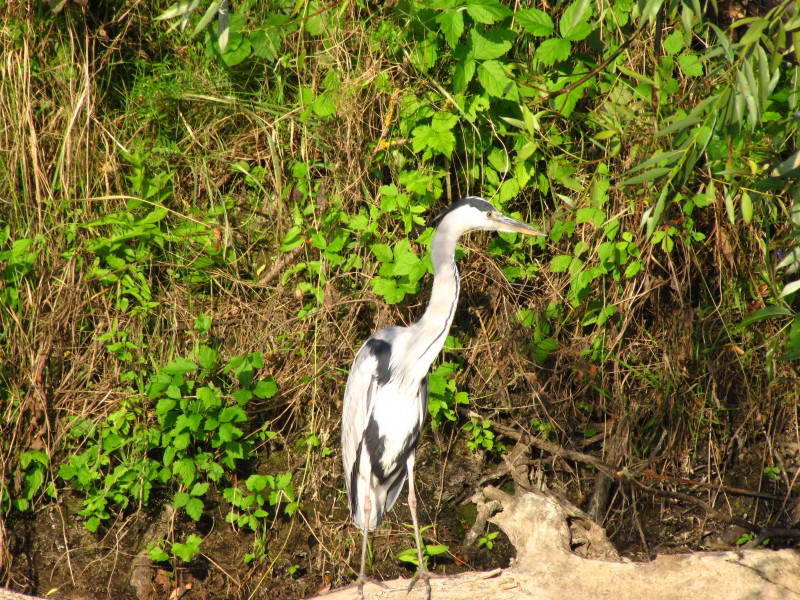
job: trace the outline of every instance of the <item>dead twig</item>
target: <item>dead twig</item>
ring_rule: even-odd
[[[620,482],[626,482],[650,494],[679,500],[702,508],[710,517],[728,523],[737,525],[755,533],[761,533],[767,529],[740,517],[728,515],[700,499],[684,493],[652,487],[641,482],[637,477],[645,473],[636,473],[626,468],[618,470],[597,458],[581,452],[567,449],[557,444],[500,424],[490,420],[494,429],[498,432],[520,442],[529,444],[556,456],[559,456],[594,466],[600,471]],[[761,493],[723,485],[703,484],[714,489],[723,490],[733,494],[748,492],[744,495],[762,497]],[[784,538],[787,531],[792,533],[792,537],[796,536],[800,537],[800,531],[792,530],[781,530]],[[690,480],[685,480],[686,484],[698,484]],[[679,480],[675,483],[685,483]]]

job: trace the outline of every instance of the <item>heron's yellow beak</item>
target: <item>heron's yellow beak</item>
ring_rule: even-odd
[[[499,226],[499,230],[503,231],[520,233],[526,235],[541,236],[545,236],[546,234],[526,224],[505,215],[503,215],[495,219]]]

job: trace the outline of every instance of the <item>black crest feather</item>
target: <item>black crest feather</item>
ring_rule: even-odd
[[[496,209],[489,202],[479,197],[474,196],[470,196],[455,201],[447,208],[441,212],[430,221],[429,225],[434,226],[440,222],[447,214],[464,206],[471,206],[479,210],[486,212],[491,211]]]

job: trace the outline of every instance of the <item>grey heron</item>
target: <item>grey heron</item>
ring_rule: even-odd
[[[408,479],[408,502],[412,518],[418,558],[418,569],[409,586],[409,592],[419,578],[425,579],[427,597],[430,598],[430,577],[424,561],[417,515],[414,475],[415,450],[427,411],[427,377],[430,366],[442,348],[453,320],[460,290],[460,280],[455,260],[456,245],[460,236],[470,230],[514,232],[529,235],[545,235],[532,227],[506,216],[483,198],[467,197],[453,203],[441,216],[431,244],[431,255],[434,277],[430,301],[422,317],[408,327],[395,326],[382,329],[371,335],[357,353],[350,370],[344,394],[341,437],[343,461],[350,511],[355,525],[362,530],[361,560],[358,581],[359,598],[363,598],[364,574],[368,532],[374,530],[381,522],[385,513],[395,504],[404,484]]]

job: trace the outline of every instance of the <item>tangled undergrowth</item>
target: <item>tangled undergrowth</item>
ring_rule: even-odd
[[[800,426],[798,415],[800,208],[797,194],[800,16],[794,3],[736,3],[615,0],[505,3],[495,0],[190,3],[5,1],[0,24],[0,585],[41,593],[52,588],[141,599],[129,567],[143,556],[157,566],[154,590],[192,584],[200,596],[292,598],[353,581],[359,539],[348,521],[338,446],[339,410],[348,366],[361,342],[379,326],[411,322],[422,313],[430,280],[428,220],[453,199],[475,193],[550,233],[546,240],[475,234],[459,250],[463,297],[444,354],[430,376],[429,424],[417,458],[427,557],[438,572],[506,565],[510,546],[497,530],[481,530],[463,542],[476,517],[467,500],[481,484],[527,485],[506,459],[519,449],[535,482],[554,488],[602,522],[625,555],[644,559],[658,552],[748,544],[776,547],[797,544]],[[407,508],[399,505],[373,540],[370,570],[380,578],[404,572],[414,560]]]

